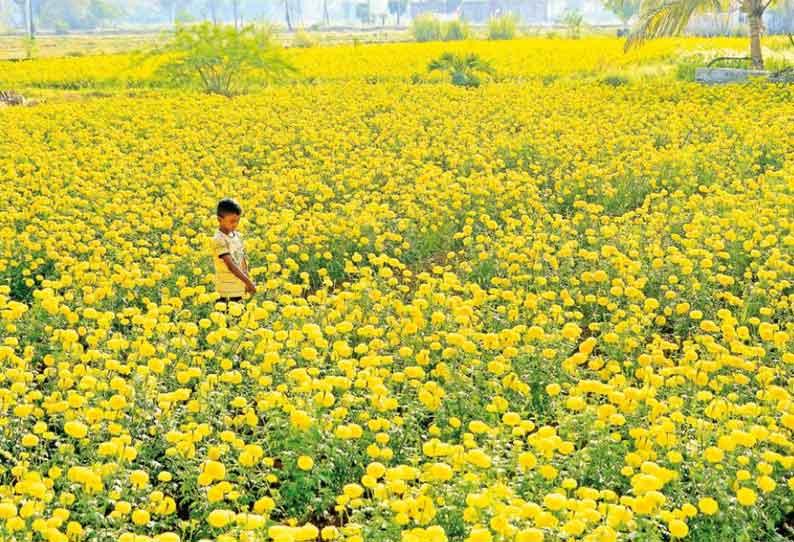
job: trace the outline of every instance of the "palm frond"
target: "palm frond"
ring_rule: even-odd
[[[637,27],[630,34],[625,45],[626,51],[641,44],[647,40],[665,36],[670,36],[681,33],[685,28],[694,14],[713,10],[720,12],[723,8],[722,2],[718,0],[645,0]]]

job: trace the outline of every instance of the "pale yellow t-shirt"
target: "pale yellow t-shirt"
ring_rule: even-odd
[[[222,258],[223,254],[229,254],[236,265],[243,270],[243,263],[245,256],[242,239],[238,232],[235,231],[228,235],[219,230],[213,237],[213,255],[215,270],[215,290],[223,297],[242,297],[246,293],[245,284],[228,269]]]

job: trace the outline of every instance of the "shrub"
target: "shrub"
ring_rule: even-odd
[[[456,41],[468,39],[470,37],[471,33],[469,25],[465,22],[459,21],[450,21],[443,26],[443,41]]]
[[[166,54],[170,59],[159,68],[158,73],[165,76],[177,86],[198,86],[207,92],[228,95],[243,92],[246,82],[251,80],[268,81],[279,79],[294,71],[293,67],[281,56],[273,43],[269,29],[256,30],[252,25],[238,31],[232,26],[204,24],[187,27],[178,24],[174,37],[161,48],[150,54]]]
[[[448,52],[443,54],[438,58],[430,62],[428,66],[428,71],[442,71],[450,73],[452,85],[467,87],[477,87],[481,84],[477,72],[492,75],[495,73],[493,68],[489,62],[472,53],[465,56]]]
[[[431,15],[427,14],[423,14],[413,19],[411,29],[412,34],[417,42],[437,41],[441,39],[441,26],[440,21]]]
[[[629,79],[625,76],[621,75],[608,75],[601,79],[602,83],[608,86],[616,87],[626,85],[629,83]]]
[[[579,39],[581,35],[581,30],[584,23],[584,18],[581,12],[577,10],[567,10],[560,19],[560,21],[566,28],[568,33],[568,37],[572,39]]]
[[[489,21],[488,36],[490,40],[510,40],[515,37],[516,29],[516,19],[514,15],[510,14],[499,17],[493,18]]]
[[[306,31],[301,29],[296,32],[292,41],[292,46],[300,48],[309,48],[314,47],[317,43],[317,41],[314,36],[313,36]]]

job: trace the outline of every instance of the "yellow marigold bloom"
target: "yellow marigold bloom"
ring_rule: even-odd
[[[524,470],[530,470],[534,468],[537,464],[537,459],[533,453],[529,452],[523,452],[519,455],[518,462],[520,467]]]
[[[217,528],[223,528],[234,520],[234,513],[229,510],[218,509],[211,511],[207,517],[207,521],[212,527]]]
[[[565,506],[567,502],[567,498],[563,495],[558,493],[552,493],[545,496],[543,500],[544,506],[550,510],[554,511],[561,510]]]
[[[704,453],[706,460],[712,463],[717,463],[723,460],[724,456],[724,452],[720,448],[711,446],[707,448]]]
[[[312,469],[314,462],[312,458],[308,456],[303,455],[299,457],[297,462],[298,466],[301,470],[307,471]]]
[[[64,424],[64,431],[70,436],[74,438],[79,439],[85,438],[88,432],[88,427],[81,422],[77,421],[69,421]]]
[[[515,542],[543,542],[544,538],[544,534],[542,530],[537,528],[527,528],[529,529],[524,529],[515,534]]]
[[[148,511],[140,509],[136,509],[132,514],[131,518],[135,525],[143,525],[147,524],[150,520],[150,515]]]
[[[743,487],[739,489],[736,493],[737,501],[743,506],[749,507],[755,504],[757,500],[757,495],[752,489]]]
[[[130,481],[135,489],[139,489],[144,487],[149,484],[149,476],[147,472],[140,470],[136,470],[130,473]]]
[[[494,539],[491,533],[487,528],[476,527],[471,530],[470,535],[466,538],[466,542],[490,542]]]
[[[689,529],[686,523],[680,520],[673,520],[668,523],[668,529],[672,537],[677,538],[682,538],[686,537],[689,533]]]
[[[6,502],[0,502],[0,519],[5,520],[15,517],[17,513],[17,508],[13,503],[5,501]]]
[[[762,475],[757,480],[757,486],[761,489],[763,493],[768,493],[773,492],[777,485],[775,481],[770,477],[766,475]]]
[[[710,497],[701,498],[698,502],[698,507],[703,514],[708,515],[713,515],[717,513],[719,508],[717,501]]]

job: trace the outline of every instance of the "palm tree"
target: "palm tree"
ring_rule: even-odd
[[[727,7],[724,0],[645,0],[642,4],[642,9],[638,25],[629,36],[625,48],[627,50],[649,39],[682,33],[693,15],[708,11],[721,11]],[[762,18],[765,11],[774,0],[741,0],[740,9],[748,16],[750,31],[750,58],[755,69],[763,69],[764,64],[761,47]]]
[[[471,53],[464,56],[448,52],[443,54],[437,59],[430,62],[428,66],[428,71],[444,71],[450,74],[452,78],[452,83],[459,86],[472,87],[478,87],[480,82],[476,72],[488,74],[493,74],[494,70],[489,62],[480,58],[477,54]]]

